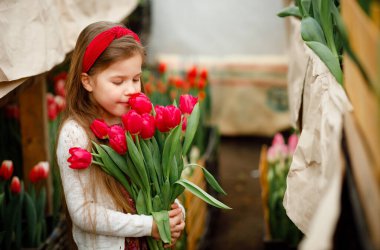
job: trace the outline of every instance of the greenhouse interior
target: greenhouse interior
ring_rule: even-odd
[[[20,1],[2,0],[0,4],[0,163],[0,249],[23,249],[56,250],[66,249],[191,250],[223,249],[275,250],[380,250],[380,1],[366,0],[270,0],[262,1],[236,0],[183,1],[169,0],[102,0]]]

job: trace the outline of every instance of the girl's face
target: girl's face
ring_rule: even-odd
[[[141,92],[141,74],[142,58],[137,52],[134,56],[115,62],[104,70],[92,76],[88,76],[87,74],[82,75],[82,82],[85,89],[90,92],[93,98],[103,110],[102,118],[110,125],[120,123],[120,116],[126,113],[130,108],[128,104],[128,101],[131,95],[136,93]]]

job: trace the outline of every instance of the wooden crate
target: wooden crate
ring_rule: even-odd
[[[194,250],[198,248],[200,239],[201,239],[204,233],[206,222],[207,208],[207,204],[203,201],[188,191],[187,190],[184,192],[185,198],[185,203],[184,203],[186,211],[186,228],[185,228],[187,236],[187,250]],[[204,190],[206,190],[206,183],[204,178],[203,171],[199,168],[195,168],[193,173],[189,180]],[[205,166],[205,162],[204,161],[197,163],[202,166]]]
[[[380,156],[379,152],[380,144],[380,101],[375,94],[375,89],[380,89],[380,64],[379,60],[380,44],[380,34],[379,30],[373,22],[367,17],[356,1],[342,0],[342,15],[346,25],[350,43],[359,60],[367,73],[372,84],[371,86],[365,80],[356,66],[347,55],[344,58],[344,84],[348,95],[354,107],[354,114],[355,120],[358,125],[361,134],[364,139],[364,143],[373,164],[373,173],[376,177],[379,186],[380,188]]]

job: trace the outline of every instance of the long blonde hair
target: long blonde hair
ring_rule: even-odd
[[[85,130],[90,141],[96,139],[89,127],[91,123],[94,119],[99,118],[100,108],[95,101],[91,98],[91,94],[83,87],[81,82],[82,64],[83,56],[87,46],[94,38],[98,34],[115,26],[122,26],[122,25],[109,22],[97,22],[88,26],[80,33],[74,50],[71,56],[71,63],[65,87],[66,89],[66,110],[61,125],[68,119],[72,119],[78,122]],[[87,186],[83,187],[85,195],[90,194],[96,199],[96,195],[95,191],[100,189],[102,194],[108,194],[116,206],[117,210],[130,213],[134,211],[130,204],[126,198],[125,193],[122,189],[120,184],[112,177],[100,169],[100,167],[94,165],[90,167],[90,180]],[[145,49],[131,36],[124,36],[114,40],[98,58],[87,73],[91,76],[105,69],[113,63],[122,59],[129,58],[137,54],[141,55],[144,60],[145,56]],[[96,222],[93,217],[91,221],[95,230]],[[87,149],[91,151],[91,145],[89,144]]]

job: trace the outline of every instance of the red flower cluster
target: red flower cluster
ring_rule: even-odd
[[[109,146],[119,154],[124,155],[128,149],[126,137],[126,132],[129,132],[133,137],[138,136],[145,140],[153,137],[157,128],[161,132],[168,132],[180,124],[182,119],[183,123],[182,128],[186,130],[186,118],[192,111],[199,98],[188,95],[184,95],[180,97],[180,109],[173,105],[163,106],[158,105],[154,108],[155,116],[151,114],[152,108],[152,104],[148,97],[141,92],[130,97],[128,102],[131,107],[130,111],[121,117],[122,123],[124,127],[118,125],[108,126],[104,120],[98,119],[94,120],[90,126],[90,128],[96,137],[103,140],[108,138],[109,142]],[[71,156],[67,161],[71,163],[70,168],[77,169],[87,168],[91,164],[92,158],[91,153],[84,149],[78,148],[71,148],[70,151]]]

